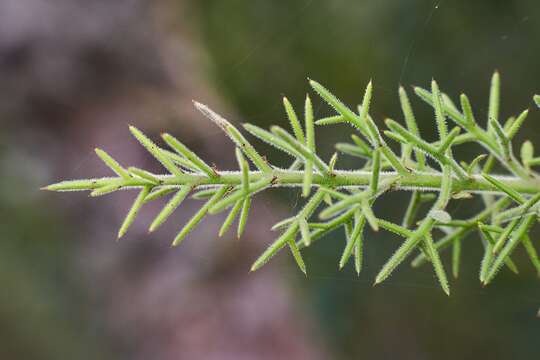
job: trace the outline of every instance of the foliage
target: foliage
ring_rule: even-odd
[[[123,236],[144,204],[174,192],[148,229],[153,232],[164,222],[189,194],[206,201],[181,230],[173,241],[173,246],[179,245],[193,228],[208,214],[216,214],[230,209],[218,235],[223,235],[238,217],[237,235],[241,235],[246,225],[252,197],[257,193],[275,187],[300,187],[305,203],[295,216],[285,219],[273,226],[282,233],[253,264],[252,270],[257,270],[283,248],[288,246],[300,269],[305,273],[307,269],[300,251],[330,232],[343,228],[347,239],[339,264],[342,269],[353,257],[356,273],[361,272],[364,234],[368,226],[373,231],[385,229],[405,239],[376,276],[375,284],[382,282],[408,257],[420,250],[411,263],[415,267],[430,262],[442,289],[449,295],[448,279],[439,253],[449,248],[452,252],[452,272],[455,277],[459,275],[462,241],[476,230],[485,249],[480,268],[480,279],[483,284],[489,284],[503,266],[517,273],[517,268],[511,257],[515,248],[521,243],[540,276],[540,261],[529,235],[532,226],[540,217],[540,176],[533,168],[540,165],[540,157],[535,157],[533,144],[529,141],[522,143],[519,160],[514,154],[512,140],[528,115],[528,110],[503,122],[500,118],[500,74],[494,73],[491,83],[487,124],[484,129],[477,121],[468,97],[462,93],[459,107],[432,81],[430,90],[414,87],[415,94],[433,108],[439,139],[432,143],[421,137],[406,91],[400,86],[399,97],[406,126],[391,119],[384,121],[389,130],[381,131],[369,113],[372,94],[372,82],[368,84],[361,103],[354,112],[319,83],[310,79],[310,84],[317,94],[336,111],[336,115],[315,120],[310,96],[305,97],[303,126],[290,102],[284,97],[284,108],[293,132],[274,125],[269,131],[251,124],[242,125],[247,132],[291,156],[292,164],[283,168],[270,164],[232,124],[203,104],[195,102],[196,108],[224,131],[235,144],[239,171],[220,171],[211,166],[169,133],[162,136],[170,150],[160,147],[134,127],[130,127],[132,134],[167,170],[168,174],[160,175],[132,167],[125,168],[104,151],[96,148],[96,154],[116,173],[115,177],[63,181],[45,188],[56,191],[91,190],[91,196],[100,196],[122,189],[138,189],[139,193],[119,230],[118,238]],[[336,169],[338,153],[325,162],[317,153],[314,126],[345,124],[353,126],[352,143],[335,144],[338,152],[360,158],[363,164],[354,170]],[[409,191],[412,195],[401,224],[392,223],[374,213],[373,204],[381,196],[395,190]],[[450,201],[465,201],[474,196],[480,197],[484,208],[471,218],[455,220],[447,210]],[[469,163],[458,162],[454,156],[454,147],[467,143],[476,143],[484,150]],[[396,142],[402,147],[399,155],[388,145],[385,138]],[[419,217],[418,213],[425,204],[431,204],[425,217]],[[496,175],[493,170],[498,163],[508,174]],[[456,126],[448,130],[448,119]],[[533,98],[540,107],[540,95]]]

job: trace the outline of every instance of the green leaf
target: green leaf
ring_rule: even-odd
[[[399,89],[399,97],[402,111],[404,115],[405,121],[408,129],[413,135],[419,136],[419,132],[417,124],[416,119],[412,110],[409,99],[406,92],[404,88],[400,86]],[[425,166],[425,157],[423,152],[415,150],[415,155],[418,162],[419,168],[421,171]],[[413,148],[410,144],[406,144],[404,148],[403,153],[405,158],[409,159]]]
[[[90,190],[95,189],[103,185],[103,181],[107,182],[111,181],[111,178],[103,178],[101,179],[87,179],[73,180],[63,181],[53,184],[47,186],[43,188],[43,190],[63,192],[77,191]]]
[[[504,131],[500,123],[492,118],[490,118],[488,123],[493,130],[495,134],[498,143],[501,151],[503,155],[504,159],[509,159],[511,151],[510,144],[510,140]]]
[[[536,250],[530,239],[529,235],[526,234],[522,239],[522,242],[531,261],[537,272],[538,277],[540,277],[540,259]]]
[[[527,217],[523,218],[518,227],[513,233],[510,239],[495,259],[491,267],[484,280],[484,284],[490,283],[496,275],[498,271],[503,263],[511,254],[521,239],[526,235],[529,230],[530,226],[534,223],[535,219],[535,215],[528,215]]]
[[[372,162],[373,162],[372,169],[372,174],[370,182],[370,188],[371,194],[373,197],[376,193],[377,194],[379,182],[380,170],[380,149],[378,148],[374,150]]]
[[[357,242],[362,242],[362,234],[365,223],[366,218],[361,214],[357,211],[356,211],[354,216],[355,218],[354,226],[352,230],[349,235],[347,243],[339,262],[339,268],[342,269],[346,265],[356,246]]]
[[[243,205],[243,200],[238,200],[232,208],[228,215],[227,216],[220,229],[218,235],[220,237],[224,235],[228,230],[233,222],[236,218]]]
[[[344,154],[367,159],[371,158],[371,156],[369,153],[365,153],[361,148],[355,145],[346,143],[337,143],[335,146],[336,150]]]
[[[438,151],[442,154],[446,153],[451,147],[453,145],[454,141],[459,134],[460,132],[460,128],[455,126],[445,139],[439,146]]]
[[[292,128],[295,135],[298,140],[299,141],[303,143],[305,142],[304,138],[304,134],[302,128],[295,112],[291,104],[287,98],[283,96],[283,102],[286,113],[289,120]]]
[[[512,199],[520,204],[522,204],[525,202],[525,198],[518,192],[509,186],[505,184],[497,179],[487,174],[482,174],[482,175],[488,182],[501,191],[505,193],[512,198]]]
[[[243,126],[249,133],[270,145],[271,145],[284,152],[296,158],[301,158],[302,156],[299,152],[282,139],[275,135],[261,128],[251,124],[243,124]]]
[[[460,265],[461,257],[461,239],[456,239],[452,244],[452,272],[453,276],[457,279],[459,276]]]
[[[406,238],[412,236],[413,232],[404,227],[394,223],[381,219],[377,219],[377,221],[380,227],[384,229]]]
[[[514,230],[523,217],[526,212],[532,207],[537,204],[540,200],[540,192],[525,202],[521,208],[521,212],[520,216],[511,221],[509,225],[505,228],[503,232],[499,237],[493,249],[494,254],[500,251],[506,240]],[[532,215],[534,218],[535,214]]]
[[[193,216],[188,222],[180,231],[173,241],[172,246],[178,246],[184,239],[187,234],[192,231],[195,226],[201,221],[208,212],[211,207],[227,192],[228,188],[227,186],[222,186],[221,189],[212,196]]]
[[[362,211],[362,213],[366,218],[370,226],[374,231],[378,231],[380,229],[379,228],[376,216],[375,216],[367,198],[363,197],[360,199],[361,203],[360,207]]]
[[[421,195],[418,191],[414,191],[411,196],[411,198],[408,205],[402,222],[402,226],[406,228],[410,228],[413,224],[420,205],[421,203],[420,199]]]
[[[160,148],[147,137],[138,129],[131,125],[129,128],[134,137],[145,147],[148,152],[150,152],[172,175],[178,176],[182,174],[182,172],[173,162],[170,157],[165,154]]]
[[[190,161],[197,168],[208,176],[210,177],[214,177],[218,176],[212,167],[205,163],[202,159],[173,136],[166,133],[161,136],[167,144],[173,149]]]
[[[438,280],[441,287],[448,297],[450,294],[450,290],[445,270],[439,255],[437,251],[434,246],[432,237],[430,233],[427,233],[424,238],[424,243],[426,247],[428,253],[432,261],[433,266]]]
[[[253,264],[250,271],[256,271],[265,264],[282,248],[283,248],[292,238],[294,242],[294,237],[298,230],[298,223],[292,223],[283,234],[268,247],[259,257]]]
[[[500,77],[499,72],[495,71],[491,79],[490,93],[489,97],[488,120],[492,120],[498,122],[499,118],[500,98]]]
[[[156,217],[152,223],[149,228],[149,232],[155,231],[159,226],[165,222],[168,218],[187,196],[192,189],[192,186],[185,186],[178,190],[177,192],[167,203],[164,207]]]
[[[357,273],[358,277],[359,276],[362,268],[363,258],[363,241],[362,234],[360,234],[359,239],[355,242],[354,255],[354,259],[355,269]]]
[[[286,142],[300,154],[306,160],[312,161],[314,165],[320,172],[325,173],[328,171],[328,167],[317,155],[313,150],[308,148],[304,145],[300,143],[286,131],[278,126],[272,126],[271,129],[272,132]]]
[[[359,121],[365,125],[371,138],[372,144],[376,145],[380,145],[380,136],[377,128],[369,116],[369,110],[371,101],[372,93],[372,82],[370,81],[367,86],[364,95],[361,107],[360,108]]]
[[[474,158],[469,165],[466,170],[469,175],[470,175],[474,174],[481,161],[487,157],[489,155],[485,154],[481,154]]]
[[[445,114],[439,89],[439,88],[435,80],[432,80],[431,84],[432,94],[432,99],[434,106],[436,122],[440,140],[444,141],[448,135],[446,120]]]
[[[153,174],[145,170],[134,167],[129,167],[128,169],[129,173],[147,181],[151,184],[156,185],[160,184],[160,179]]]
[[[242,205],[242,212],[241,210],[238,226],[237,233],[237,237],[240,238],[244,231],[247,223],[247,220],[251,203],[251,199],[250,197],[246,197],[243,202]]]
[[[534,95],[533,99],[537,106],[540,108],[540,95]]]
[[[319,213],[320,220],[325,220],[330,218],[336,215],[341,212],[346,210],[352,207],[358,207],[360,202],[362,198],[365,198],[366,194],[362,193],[351,195],[341,200],[326,208]]]
[[[468,98],[465,94],[461,94],[460,97],[461,104],[462,110],[466,120],[467,127],[474,126],[476,125],[476,121],[474,116],[470,102]]]
[[[192,195],[191,198],[198,200],[207,199],[209,198],[216,193],[219,189],[215,188],[206,188],[208,189],[204,189],[197,192]]]
[[[111,183],[101,186],[93,190],[90,194],[91,197],[96,197],[106,195],[116,191],[120,189],[122,185],[120,182],[111,182]]]
[[[404,166],[397,157],[394,153],[387,145],[383,145],[380,149],[381,152],[391,165],[401,176],[405,176],[409,175],[409,170],[406,168]]]
[[[435,220],[430,218],[425,218],[421,223],[417,229],[406,239],[391,257],[384,265],[376,277],[375,284],[378,284],[385,280],[395,269],[408,256],[431,230],[435,223]]]
[[[449,116],[455,123],[466,129],[468,128],[469,124],[463,115],[454,109],[446,103],[441,103],[445,114]],[[432,93],[428,91],[419,87],[414,87],[415,93],[424,101],[433,107],[433,98]]]
[[[311,243],[311,236],[308,223],[305,218],[300,218],[298,221],[301,234],[303,242],[306,247],[310,245]]]
[[[200,171],[193,163],[184,157],[175,152],[166,149],[160,148],[159,149],[160,151],[172,160],[175,164],[180,166],[181,168],[189,171],[196,172]]]
[[[354,134],[353,135],[352,133],[351,138],[356,145],[357,146],[367,155],[370,157],[372,156],[372,150],[370,146],[363,140],[361,138]]]
[[[482,227],[478,227],[481,229],[480,234],[483,240],[484,248],[484,254],[481,261],[479,277],[482,283],[484,282],[490,267],[492,264],[494,255],[493,252],[493,246],[496,242],[488,231],[485,231]]]
[[[249,195],[249,182],[250,184],[249,175],[249,165],[243,156],[241,151],[238,147],[235,150],[236,157],[242,174],[242,188],[246,197],[247,196]]]
[[[145,204],[152,201],[167,195],[177,190],[177,187],[173,186],[164,186],[160,187],[157,187],[153,188],[151,192],[148,194],[144,200]]]
[[[345,117],[341,115],[335,115],[337,116],[332,116],[319,119],[315,121],[315,125],[317,125],[321,126],[339,124],[346,123],[347,121]]]
[[[271,230],[275,231],[283,228],[290,224],[296,220],[296,218],[297,217],[293,216],[280,221],[272,226]]]
[[[267,162],[255,149],[233,125],[221,116],[213,111],[205,105],[194,101],[195,107],[204,115],[222,129],[225,133],[245,154],[255,165],[259,169],[264,172],[269,172],[271,169]]]
[[[512,124],[506,132],[507,135],[509,139],[512,139],[514,136],[519,130],[526,119],[528,115],[529,110],[526,110],[522,112]]]
[[[306,146],[311,152],[315,153],[315,138],[313,116],[313,110],[310,98],[306,95],[305,106],[305,117],[306,139]],[[311,159],[307,159],[305,163],[304,175],[303,188],[303,196],[306,197],[308,196],[311,190],[313,173],[313,163]]]
[[[540,157],[536,157],[538,158],[534,158],[528,161],[527,164],[529,166],[540,166]]]
[[[246,192],[245,189],[240,189],[225,197],[217,201],[210,207],[209,212],[211,214],[216,214],[230,206],[246,196]],[[249,197],[256,193],[265,189],[270,186],[272,179],[270,178],[263,178],[259,180],[250,184],[249,189]]]
[[[459,239],[464,239],[476,227],[478,222],[485,220],[500,209],[505,207],[511,202],[507,197],[503,197],[489,205],[483,210],[468,220],[469,226],[460,228],[457,230],[449,233],[435,243],[436,249],[440,251],[451,245],[454,240]],[[426,262],[426,256],[423,254],[419,254],[411,263],[412,267],[418,267]]]
[[[489,251],[489,253],[485,254],[485,260],[486,264],[484,264],[484,259],[482,265],[482,269],[480,279],[483,282],[487,274],[487,270],[489,270],[489,266],[491,265],[493,257],[493,245],[495,245],[496,241],[489,232],[494,230],[494,227],[489,225],[479,224],[480,229],[482,234],[488,243],[485,250],[486,252]],[[519,272],[515,264],[509,256],[505,261],[506,266],[510,269],[513,273],[518,274]],[[501,233],[503,229],[497,229],[497,233]]]
[[[338,158],[338,154],[337,152],[333,154],[329,161],[328,167],[329,169],[329,173],[333,173],[334,169],[335,171],[335,166],[337,162]]]
[[[95,151],[96,153],[105,164],[119,176],[125,179],[129,179],[130,177],[129,173],[115,160],[108,154],[104,151],[96,147]]]
[[[144,186],[140,191],[132,205],[123,222],[119,230],[118,235],[119,240],[127,231],[129,227],[133,222],[143,204],[143,202],[150,190],[150,187]]]
[[[532,143],[528,140],[522,144],[522,145],[520,153],[522,161],[522,163],[526,166],[528,166],[528,164],[532,159],[534,155],[534,148]]]
[[[453,159],[442,154],[433,146],[422,139],[414,135],[404,128],[398,123],[391,119],[386,119],[385,122],[389,128],[397,133],[401,136],[408,142],[412,143],[415,147],[425,152],[430,155],[435,159],[442,164],[446,165],[450,165],[457,175],[462,178],[466,178],[467,174]]]
[[[324,100],[332,107],[342,116],[344,117],[347,122],[354,126],[361,132],[363,136],[369,139],[370,137],[369,132],[364,123],[360,122],[359,117],[339,100],[323,86],[317,82],[313,80],[309,80],[311,86],[321,97]]]
[[[288,242],[291,252],[295,261],[302,272],[307,275],[306,267],[303,259],[294,239],[295,238],[291,238]]]

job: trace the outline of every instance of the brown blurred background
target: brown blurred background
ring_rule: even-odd
[[[306,76],[319,80],[350,104],[358,103],[365,83],[373,77],[375,86],[373,113],[379,122],[387,115],[398,119],[397,85],[427,84],[433,76],[452,97],[465,90],[471,97],[478,117],[485,118],[488,81],[494,68],[502,71],[504,117],[530,107],[532,94],[540,92],[540,3],[532,0],[380,1],[148,0],[0,0],[0,220],[0,359],[309,359],[392,358],[417,359],[536,358],[539,352],[540,321],[534,316],[540,303],[540,285],[533,271],[523,260],[519,277],[503,273],[493,286],[482,289],[477,279],[481,244],[472,236],[464,245],[465,255],[461,278],[453,282],[453,295],[447,299],[438,288],[429,268],[413,271],[405,266],[384,285],[372,289],[372,278],[396,245],[390,234],[371,234],[367,237],[365,268],[359,278],[349,269],[338,273],[336,264],[344,241],[338,233],[305,252],[310,275],[305,279],[284,252],[258,273],[247,273],[251,262],[275,234],[269,230],[272,224],[291,213],[300,200],[292,191],[271,192],[256,199],[245,236],[237,242],[233,235],[217,238],[221,217],[210,217],[176,250],[168,245],[181,224],[196,210],[197,202],[187,202],[159,232],[148,235],[145,227],[159,209],[159,203],[144,209],[124,240],[114,242],[116,231],[135,194],[125,192],[91,200],[83,194],[51,194],[38,191],[42,185],[66,178],[91,177],[108,173],[93,153],[94,146],[102,147],[124,163],[160,170],[129,135],[127,124],[135,124],[156,139],[161,131],[169,130],[219,168],[235,167],[232,146],[220,131],[191,107],[191,98],[205,102],[235,123],[247,121],[263,126],[285,122],[280,98],[284,92],[298,106],[308,90]],[[333,142],[345,138],[348,129],[336,128],[319,135],[318,143],[325,158],[331,155]],[[404,197],[396,193],[374,209],[394,220],[403,210]],[[540,145],[539,112],[533,108],[520,136]],[[424,134],[435,136],[430,110],[417,100],[414,104]],[[451,210],[465,214],[477,205],[473,201]],[[285,159],[264,145],[260,146],[276,162]],[[469,160],[476,149],[465,147],[459,157]],[[328,114],[328,107],[316,100],[317,115]],[[355,166],[351,160],[343,158],[342,167]]]

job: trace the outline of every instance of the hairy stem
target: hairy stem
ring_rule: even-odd
[[[217,172],[218,176],[210,177],[203,174],[186,173],[179,175],[154,175],[161,182],[156,186],[182,186],[188,184],[194,184],[198,186],[242,185],[242,173],[238,171],[229,171],[225,172]],[[420,190],[439,191],[441,186],[442,174],[438,172],[417,172],[406,175],[400,175],[396,172],[380,172],[380,181],[384,181],[399,177],[398,181],[394,184],[393,189],[398,190]],[[372,174],[370,171],[361,171],[335,170],[330,174],[313,174],[312,182],[313,186],[344,187],[358,187],[363,188],[369,186]],[[299,187],[303,186],[304,172],[281,169],[275,169],[269,172],[249,171],[249,178],[250,183],[266,178],[272,178],[271,187]],[[462,191],[476,193],[489,192],[502,193],[499,188],[494,186],[479,175],[472,175],[466,179],[455,178],[452,183],[452,192],[456,193]],[[49,186],[45,189],[57,191],[92,190],[111,182],[111,178],[98,178],[94,179],[65,181]],[[540,192],[540,181],[532,179],[528,180],[510,176],[493,176],[499,181],[519,193],[526,194],[535,194]],[[115,184],[120,188],[134,188],[148,186],[148,182],[140,178],[131,178],[125,179],[119,177]]]

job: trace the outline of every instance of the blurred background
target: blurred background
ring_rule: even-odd
[[[170,242],[180,225],[195,211],[197,204],[188,201],[162,229],[150,235],[145,230],[161,204],[144,209],[126,237],[117,243],[114,236],[135,194],[124,192],[93,200],[82,194],[54,194],[38,191],[41,186],[61,179],[99,176],[109,173],[92,152],[98,145],[123,162],[158,170],[155,163],[129,135],[127,124],[134,124],[155,138],[166,129],[220,168],[234,167],[233,147],[220,131],[191,107],[191,98],[206,103],[236,124],[247,121],[260,125],[286,124],[280,98],[285,93],[299,109],[308,87],[307,76],[321,82],[349,104],[359,104],[365,84],[374,78],[373,116],[380,123],[387,115],[401,120],[397,95],[398,84],[427,86],[433,76],[453,98],[463,91],[470,95],[478,119],[486,119],[489,78],[496,68],[502,74],[502,113],[505,118],[531,106],[530,116],[516,142],[528,138],[540,145],[539,110],[531,108],[532,93],[540,93],[540,5],[537,0],[277,1],[253,0],[93,0],[0,0],[0,319],[0,359],[418,359],[535,358],[539,357],[540,320],[535,316],[540,303],[540,286],[533,270],[519,249],[520,276],[502,273],[491,287],[481,288],[477,275],[482,248],[474,235],[465,242],[461,278],[452,281],[452,295],[448,299],[439,288],[429,266],[413,271],[404,265],[383,285],[372,288],[373,277],[397,245],[388,233],[366,234],[365,268],[358,278],[350,267],[338,273],[337,264],[344,240],[337,232],[304,252],[310,276],[304,277],[284,252],[257,273],[247,273],[251,262],[273,237],[269,226],[292,213],[301,200],[291,191],[274,191],[257,198],[244,238],[237,242],[233,235],[217,238],[221,217],[208,218],[178,249],[170,249]],[[345,140],[349,129],[331,126],[319,132],[318,143],[325,158],[331,156],[334,141]],[[394,193],[376,206],[375,211],[394,221],[402,214],[406,197]],[[413,104],[423,133],[430,139],[435,136],[431,110],[415,98]],[[453,205],[452,211],[466,214],[479,204],[467,199]],[[330,114],[329,109],[314,96],[317,116]],[[459,158],[470,159],[476,149],[464,147]],[[261,145],[275,162],[286,158]],[[342,167],[354,166],[354,160],[342,158]]]

